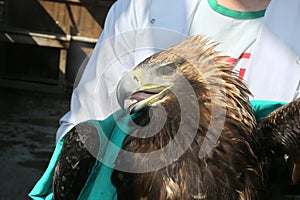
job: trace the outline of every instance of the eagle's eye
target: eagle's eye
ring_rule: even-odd
[[[171,75],[176,71],[176,66],[172,64],[170,64],[162,66],[157,69],[157,73],[160,75],[166,75],[164,76]]]

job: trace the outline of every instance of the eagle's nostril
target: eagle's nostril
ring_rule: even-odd
[[[133,79],[138,82],[139,82],[139,78],[135,75],[134,75]]]

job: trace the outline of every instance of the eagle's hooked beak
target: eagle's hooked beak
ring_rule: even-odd
[[[125,75],[119,82],[117,88],[117,99],[120,106],[128,113],[133,113],[137,112],[147,106],[149,106],[163,97],[167,92],[171,86],[159,85],[152,83],[148,81],[142,81],[143,74],[141,69],[136,69]]]

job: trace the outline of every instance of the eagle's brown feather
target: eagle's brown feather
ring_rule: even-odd
[[[93,125],[88,122],[84,122],[76,126],[65,136],[64,141],[60,155],[56,165],[53,177],[53,200],[75,200],[79,197],[80,193],[84,186],[93,168],[96,161],[96,156],[99,149],[99,140],[98,134],[96,129]]]
[[[271,113],[258,123],[257,133],[258,139],[262,145],[263,152],[269,156],[265,157],[269,159],[265,162],[272,162],[271,158],[280,158],[286,157],[290,166],[291,178],[292,183],[297,185],[298,191],[300,191],[300,132],[299,134],[300,126],[300,98],[299,98],[276,110]]]

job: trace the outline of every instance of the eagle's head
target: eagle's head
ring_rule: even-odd
[[[198,84],[204,85],[205,82],[198,71],[206,68],[198,69],[199,64],[195,62],[203,62],[203,64],[211,66],[216,64],[212,62],[216,54],[212,48],[204,49],[208,51],[200,53],[206,53],[206,60],[196,60],[201,58],[199,56],[200,52],[188,54],[191,52],[195,52],[183,43],[182,46],[176,46],[176,48],[171,48],[156,54],[147,59],[141,63],[133,70],[128,74],[122,78],[118,85],[118,100],[121,106],[131,113],[136,112],[146,107],[155,106],[164,102],[171,98],[172,95],[177,92],[183,93],[187,92],[186,88],[197,84],[197,87],[204,88]],[[193,38],[197,40],[203,44],[202,38]],[[211,69],[213,67],[207,67]]]
[[[177,45],[156,54],[143,61],[133,70],[122,78],[119,82],[117,92],[119,105],[129,113],[135,113],[152,110],[152,116],[156,109],[156,113],[161,120],[161,114],[166,114],[173,119],[181,113],[181,118],[176,122],[182,121],[182,117],[189,118],[189,123],[192,123],[190,118],[194,119],[194,126],[198,126],[199,121],[204,122],[203,126],[208,126],[214,115],[220,117],[228,114],[233,118],[239,121],[243,120],[248,125],[248,121],[253,121],[253,117],[249,107],[248,97],[250,93],[240,79],[229,69],[229,65],[226,61],[227,57],[219,56],[219,52],[215,51],[216,44],[201,36],[195,36]],[[158,107],[163,107],[164,111],[158,111]],[[145,120],[142,121],[145,125]]]

